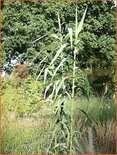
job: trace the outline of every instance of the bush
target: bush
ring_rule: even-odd
[[[33,113],[38,112],[45,103],[46,103],[42,96],[41,92],[43,89],[43,84],[41,82],[37,81],[35,81],[35,79],[31,77],[30,77],[23,81],[23,82],[21,86],[17,88],[14,86],[12,80],[11,81],[8,79],[4,79],[3,85],[2,87],[3,91],[2,100],[2,107],[3,113],[5,113],[9,111],[14,111],[19,114],[29,113]]]

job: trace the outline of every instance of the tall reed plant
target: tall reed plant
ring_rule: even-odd
[[[78,26],[78,22],[77,18],[78,19],[77,11],[77,7],[76,5],[76,9],[75,22],[75,27],[74,29],[70,28],[68,28],[70,40],[71,48],[71,52],[73,52],[73,72],[72,77],[73,75],[72,85],[72,89],[71,98],[73,99],[75,95],[75,83],[76,73],[76,69],[78,69],[78,66],[76,66],[76,57],[78,53],[78,44],[80,40],[79,39],[79,34],[82,29],[85,17],[87,11],[87,7],[85,10],[82,18]],[[73,103],[70,104],[72,104],[71,109],[71,130],[70,128],[71,132],[70,147],[70,153],[72,153],[73,144],[72,143],[73,139],[72,141],[73,135]]]
[[[87,10],[87,7],[85,10],[82,18],[79,24],[78,23],[77,7],[76,6],[75,24],[75,28],[68,28],[68,32],[69,33],[64,36],[63,37],[62,30],[62,24],[60,19],[60,15],[59,13],[57,14],[58,18],[58,25],[59,29],[57,34],[52,34],[52,37],[57,40],[60,47],[52,59],[47,67],[42,69],[44,72],[44,87],[45,85],[44,97],[47,101],[48,100],[55,104],[53,111],[54,118],[53,128],[53,132],[48,149],[47,148],[47,153],[55,153],[53,154],[60,153],[70,153],[70,154],[74,153],[75,149],[73,145],[73,137],[74,133],[73,126],[73,110],[74,110],[72,100],[71,105],[71,110],[68,109],[66,105],[67,105],[64,99],[67,95],[70,99],[74,100],[75,94],[76,70],[79,69],[79,66],[76,66],[76,58],[78,53],[79,33],[81,32]],[[72,77],[72,89],[71,93],[67,92],[67,87],[66,89],[67,84],[67,80],[69,80],[69,77],[64,75],[65,66],[65,62],[69,59],[64,56],[64,51],[69,49],[69,45],[70,46],[70,50],[73,54]],[[58,78],[58,73],[61,73],[61,79],[59,76]],[[69,41],[66,40],[66,38],[69,38]]]

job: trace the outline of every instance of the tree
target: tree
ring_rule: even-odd
[[[108,76],[111,83],[114,81],[113,78],[115,74],[115,43],[116,39],[115,37],[116,23],[115,8],[112,8],[113,2],[77,2],[64,2],[60,3],[56,2],[22,2],[16,1],[18,2],[3,2],[2,7],[3,20],[2,25],[2,37],[3,65],[7,63],[6,71],[12,65],[11,60],[18,57],[19,61],[23,58],[29,64],[29,68],[32,73],[38,75],[41,69],[45,64],[45,68],[49,63],[51,59],[59,48],[58,42],[54,40],[50,35],[54,33],[58,33],[58,29],[57,12],[59,12],[62,23],[62,35],[65,36],[68,32],[68,27],[74,27],[75,11],[75,7],[77,3],[78,9],[78,20],[80,20],[85,9],[88,4],[88,10],[86,16],[83,30],[79,36],[80,44],[78,44],[79,52],[77,56],[78,64],[82,70],[90,69],[92,74],[90,79],[93,79],[92,84],[96,82],[97,73],[96,72],[100,70],[100,73],[103,73],[100,77],[105,79],[105,73],[107,72],[106,78]],[[68,59],[66,63],[66,72],[70,73],[73,61],[72,56],[73,53],[69,52],[70,48],[65,51],[65,55]],[[39,65],[38,65],[43,59],[44,61]],[[112,74],[108,73],[110,69]]]

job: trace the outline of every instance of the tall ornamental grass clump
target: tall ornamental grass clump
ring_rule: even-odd
[[[76,131],[73,130],[74,121],[73,120],[73,109],[74,111],[72,100],[74,99],[75,95],[75,90],[76,70],[80,70],[80,66],[76,66],[76,57],[78,53],[78,44],[79,42],[78,37],[81,30],[82,30],[83,24],[87,10],[87,7],[85,10],[82,18],[78,26],[77,15],[77,6],[76,8],[75,23],[75,27],[73,30],[72,28],[68,28],[68,32],[69,33],[64,36],[62,34],[62,26],[59,13],[58,14],[58,20],[59,30],[58,34],[54,34],[51,36],[58,40],[58,43],[60,46],[59,50],[57,51],[49,64],[45,69],[44,72],[44,83],[45,87],[44,98],[54,103],[55,107],[53,111],[54,116],[53,131],[49,146],[47,150],[47,153],[73,153],[76,151],[73,142],[73,138]],[[70,46],[70,50],[73,54],[72,77],[72,91],[68,92],[66,88],[67,82],[70,78],[64,74],[65,63],[67,59],[64,55],[64,51],[68,49]],[[66,103],[65,98],[67,97],[71,99],[71,109],[69,110]],[[58,75],[58,72],[61,73],[61,79]],[[84,114],[86,114],[83,110],[79,109],[77,110],[81,110]],[[65,38],[69,38],[69,42],[67,39]]]

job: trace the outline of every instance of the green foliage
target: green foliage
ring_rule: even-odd
[[[72,120],[73,129],[72,134],[72,152],[77,153],[89,153],[89,141],[92,141],[87,137],[87,133],[83,131],[87,131],[87,127],[91,127],[94,133],[93,132],[94,137],[93,142],[95,152],[101,152],[101,151],[105,153],[110,152],[114,152],[115,148],[114,129],[114,123],[107,124],[108,120],[109,121],[115,122],[116,116],[115,104],[113,100],[97,98],[93,97],[89,97],[89,101],[85,98],[78,98],[71,99],[67,98],[56,100],[55,105],[49,104],[43,100],[41,93],[43,90],[43,83],[40,83],[30,76],[18,89],[15,88],[12,82],[9,78],[3,80],[2,109],[2,153],[31,153],[29,154],[38,153],[70,153],[71,121],[71,116],[73,117]],[[106,150],[103,150],[105,143],[105,139],[103,139],[104,133],[100,132],[103,125],[104,130],[106,131],[104,123],[106,124],[109,130],[111,126],[112,131],[108,130],[108,134],[111,140],[108,139],[108,136],[106,136],[107,141]],[[27,113],[30,118],[26,119],[23,115]],[[37,118],[37,119],[32,118],[35,113]],[[100,138],[99,139],[95,141],[96,137]],[[114,146],[109,143],[113,142]],[[73,105],[73,111],[71,111],[72,107]],[[16,114],[16,116],[12,115]]]
[[[6,78],[3,83],[3,94],[2,98],[3,104],[2,106],[3,114],[8,112],[9,111],[14,111],[20,115],[27,113],[33,113],[38,112],[45,103],[41,94],[41,92],[43,89],[43,84],[36,81],[33,78],[29,77],[29,78],[25,80],[21,87],[16,88],[12,83],[10,78],[10,82]]]
[[[64,106],[64,111],[65,113],[60,113],[61,104],[59,102],[54,114],[58,114],[57,115],[59,120],[62,119],[62,124],[57,123],[56,133],[53,126],[52,121],[56,123],[57,119],[51,115],[53,120],[46,119],[46,117],[42,118],[37,118],[39,119],[34,121],[22,119],[18,117],[15,121],[11,119],[9,124],[9,117],[8,119],[6,114],[2,119],[2,153],[8,153],[17,154],[22,153],[22,154],[26,153],[31,154],[39,154],[47,152],[52,153],[69,153],[69,149],[65,142],[65,138],[69,143],[68,139],[69,131],[63,124],[70,124],[68,116],[72,115],[69,113],[71,108],[71,100],[66,99]],[[108,104],[106,101],[102,103],[99,101],[102,99],[93,97],[90,100],[90,105],[86,98],[78,98],[73,102],[74,106],[74,113],[73,117],[74,123],[73,130],[74,128],[73,143],[75,154],[81,154],[92,152],[89,149],[89,143],[93,140],[93,147],[95,153],[115,153],[115,144],[116,140],[115,131],[115,125],[116,115],[115,106],[112,100],[108,101]],[[79,110],[77,108],[83,109],[88,115],[92,122],[89,122],[84,114]],[[53,142],[50,150],[48,151],[49,144],[51,143],[52,138],[54,131],[55,133],[55,138]],[[88,136],[89,132],[88,127],[92,128],[93,139],[92,138]],[[49,113],[43,111],[43,115],[47,115]],[[59,117],[60,114],[62,114],[62,117]],[[49,106],[50,110],[53,108]],[[60,129],[63,127],[63,130]],[[52,115],[52,110],[51,113]]]
[[[77,120],[81,119],[84,123],[86,119],[87,121],[86,124],[90,125],[90,121],[89,120],[88,121],[86,117],[81,111],[77,110],[77,108],[79,108],[85,111],[90,119],[94,121],[106,122],[107,121],[112,119],[114,122],[116,119],[116,113],[115,109],[116,105],[115,106],[115,101],[114,101],[111,99],[104,99],[103,102],[102,102],[100,97],[95,97],[93,96],[89,98],[89,102],[86,98],[83,97],[79,98],[75,98],[73,102],[74,111],[73,118]],[[68,100],[68,98],[66,102],[69,110],[70,108],[71,110],[71,100]]]
[[[105,3],[106,2],[64,2],[60,3],[56,2],[48,2],[44,3],[38,2],[3,2],[2,5],[2,10],[3,18],[2,23],[3,27],[2,32],[2,38],[3,64],[9,63],[9,66],[5,67],[8,71],[12,59],[16,59],[19,55],[19,59],[23,59],[30,63],[29,67],[32,74],[39,75],[42,68],[46,68],[58,49],[61,45],[60,40],[55,40],[50,34],[58,34],[55,36],[60,39],[62,33],[62,37],[63,45],[69,37],[65,37],[69,30],[68,28],[72,28],[76,25],[74,24],[75,14],[74,16],[76,3],[78,10],[78,23],[81,19],[84,11],[87,5],[88,9],[86,16],[85,22],[83,28],[79,37],[80,42],[78,44],[79,51],[76,57],[76,66],[80,66],[80,68],[85,69],[88,67],[92,70],[99,68],[105,68],[105,70],[115,70],[115,37],[116,23],[115,8],[112,9],[113,3],[109,2]],[[68,49],[64,51],[64,57],[69,59],[65,63],[64,71],[70,72],[72,69],[73,58],[72,60],[73,53]],[[58,29],[58,23],[57,18],[58,12],[60,17],[62,26],[61,27],[61,33]],[[38,67],[38,63],[46,57],[47,58]],[[32,63],[31,60],[36,56],[37,56],[35,60]],[[113,82],[113,74],[109,81]],[[43,76],[44,72],[42,69],[41,75]],[[56,66],[58,66],[58,62],[56,60]],[[62,74],[59,72],[59,77]],[[38,53],[42,50],[41,54]],[[92,87],[94,84],[92,82]]]
[[[10,153],[12,154],[16,153],[17,154],[23,154],[27,153],[31,154],[40,153],[45,153],[45,151],[48,145],[49,139],[48,139],[50,132],[50,130],[47,124],[47,120],[40,123],[40,121],[34,122],[27,122],[24,120],[19,119],[14,122],[11,122],[10,125],[10,127],[7,121],[6,120],[2,129],[2,148],[1,153],[6,154]]]

